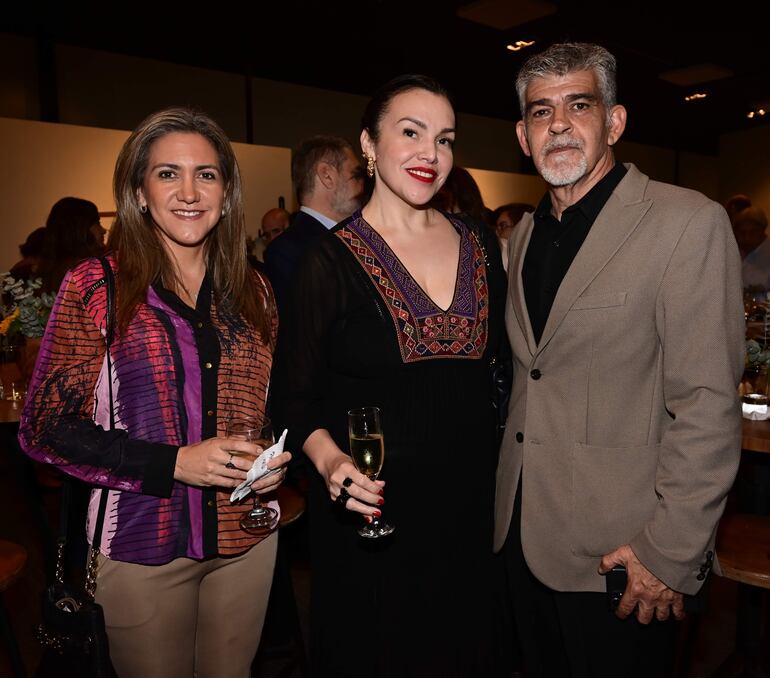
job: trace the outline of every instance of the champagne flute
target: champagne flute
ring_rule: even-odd
[[[349,436],[351,457],[357,469],[371,480],[376,480],[381,470],[384,459],[384,442],[380,419],[380,410],[376,407],[355,408],[348,412]],[[396,529],[381,518],[372,515],[372,522],[357,531],[360,536],[368,538],[379,538],[390,534]]]
[[[265,417],[260,425],[254,417],[236,417],[229,420],[227,424],[226,433],[227,437],[254,442],[266,449],[274,443],[271,421]],[[278,514],[272,507],[262,505],[258,494],[254,491],[254,499],[252,508],[244,513],[241,517],[239,523],[242,529],[248,533],[261,535],[271,532],[276,527]],[[238,456],[239,452],[233,452],[234,456]]]

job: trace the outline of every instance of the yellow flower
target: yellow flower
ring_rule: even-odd
[[[10,315],[3,319],[0,323],[0,335],[6,335],[10,326],[16,319],[20,314],[20,309],[16,308]]]

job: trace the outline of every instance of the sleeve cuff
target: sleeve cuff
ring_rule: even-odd
[[[172,445],[153,443],[146,443],[152,446],[152,454],[148,455],[150,460],[145,471],[142,487],[142,493],[165,498],[170,497],[174,486],[174,471],[179,447]]]
[[[671,589],[678,592],[690,595],[696,594],[701,588],[703,581],[697,578],[698,568],[688,563],[679,563],[663,558],[643,532],[632,539],[629,545],[640,562],[653,574]]]

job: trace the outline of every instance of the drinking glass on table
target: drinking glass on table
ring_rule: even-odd
[[[13,400],[22,400],[19,364],[20,352],[18,346],[4,343],[5,339],[3,338],[0,344],[0,399]]]
[[[372,481],[376,480],[381,470],[384,459],[384,442],[380,419],[380,410],[376,407],[355,408],[348,412],[349,435],[351,456],[355,466],[359,471]],[[360,536],[368,538],[378,538],[388,535],[394,531],[395,527],[390,525],[380,517],[372,516],[372,522],[358,530]]]
[[[256,419],[251,417],[237,417],[229,420],[226,429],[227,437],[253,442],[266,449],[274,444],[272,425],[269,419],[265,417],[261,423]],[[254,499],[252,508],[244,513],[240,519],[240,525],[243,530],[252,534],[264,534],[273,530],[277,523],[278,512],[268,506],[262,505],[258,494],[254,491]],[[233,453],[235,457],[239,455],[238,451]]]

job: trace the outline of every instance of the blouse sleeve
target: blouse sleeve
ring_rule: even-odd
[[[348,288],[341,280],[344,262],[340,261],[339,244],[335,242],[336,236],[329,234],[321,237],[300,261],[292,294],[281,318],[273,381],[273,417],[279,428],[287,428],[289,432],[286,448],[301,451],[306,440],[315,430],[326,428],[323,415],[323,394],[324,376],[328,363],[328,347],[332,328],[343,316],[347,301]]]
[[[19,439],[22,449],[33,459],[58,466],[65,472],[89,483],[116,489],[167,497],[171,495],[178,446],[132,439],[124,429],[106,430],[94,421],[99,391],[108,391],[99,385],[106,353],[106,345],[102,331],[105,325],[104,312],[104,288],[94,284],[101,275],[101,267],[98,263],[83,264],[66,275],[50,315],[20,422]]]

